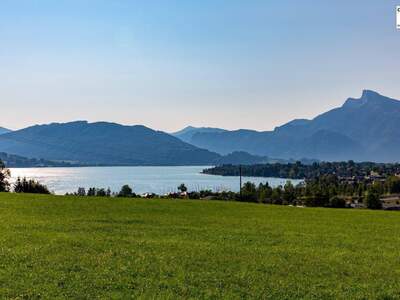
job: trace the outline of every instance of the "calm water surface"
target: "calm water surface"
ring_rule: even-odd
[[[88,167],[66,168],[11,168],[12,182],[18,177],[22,177],[33,178],[48,186],[49,189],[57,194],[64,194],[68,192],[75,192],[79,187],[90,188],[88,187],[109,188],[114,192],[119,191],[122,185],[128,184],[133,188],[135,193],[142,193],[151,192],[159,194],[163,194],[175,191],[179,184],[185,183],[189,190],[198,191],[204,189],[210,189],[214,191],[230,190],[235,191],[239,191],[239,177],[229,177],[201,174],[200,172],[209,166],[196,166],[166,167]],[[271,186],[284,185],[287,179],[273,178],[243,177],[243,182],[250,181],[258,184],[268,181]],[[293,184],[300,182],[299,180],[292,180]]]

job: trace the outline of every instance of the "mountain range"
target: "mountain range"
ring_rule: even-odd
[[[310,120],[304,119],[297,119],[278,127],[271,131],[259,131],[242,129],[233,131],[217,128],[202,127],[198,128],[189,126],[182,130],[171,134],[151,129],[141,125],[129,126],[104,122],[91,123],[84,121],[38,125],[14,131],[0,128],[0,152],[32,158],[86,165],[186,165],[241,164],[313,159],[328,161],[337,161],[346,160],[387,162],[400,161],[400,101],[383,96],[373,91],[365,90],[359,99],[348,98],[341,107],[333,109]]]
[[[10,167],[45,166],[126,165],[200,165],[245,164],[259,163],[273,161],[268,158],[249,154],[245,152],[235,152],[224,156],[192,145],[164,132],[156,131],[141,125],[129,126],[104,122],[89,123],[85,120],[66,123],[54,123],[46,125],[37,125],[15,131],[8,131],[0,135],[0,148],[2,152],[0,158]]]
[[[68,123],[54,123],[46,125],[38,125],[0,135],[0,151],[31,158],[38,158],[56,161],[65,161],[75,163],[81,163],[93,165],[206,165],[219,159],[220,155],[194,146],[184,142],[164,132],[156,131],[141,125],[131,126],[125,126],[113,123],[102,122],[90,123],[86,121],[77,121]]]
[[[191,131],[190,143],[198,147],[204,148],[222,154],[226,154],[236,151],[245,151],[253,155],[276,157],[286,159],[297,159],[305,157],[330,161],[348,160],[352,159],[358,161],[367,160],[383,162],[400,161],[400,101],[383,96],[371,90],[364,90],[361,97],[357,99],[351,98],[347,99],[343,105],[320,115],[311,120],[301,119],[294,120],[271,131],[238,130],[232,131],[222,130],[211,132],[205,132],[201,130]]]

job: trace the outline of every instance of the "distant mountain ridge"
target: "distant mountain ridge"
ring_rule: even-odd
[[[101,165],[195,165],[233,164],[246,164],[267,162],[268,158],[249,154],[244,152],[237,152],[224,156],[194,146],[161,131],[155,131],[142,125],[124,126],[119,124],[103,122],[89,123],[85,120],[66,123],[55,123],[44,125],[36,125],[20,130],[0,135],[0,151],[11,153],[2,155],[9,166],[47,166],[60,165],[64,166]],[[192,127],[187,131],[198,130]],[[206,128],[208,133],[211,128]]]
[[[208,127],[197,127],[189,126],[177,132],[172,133],[172,135],[180,139],[185,142],[190,143],[191,143],[192,137],[197,134],[200,133],[216,133],[225,132],[226,130],[224,129]]]
[[[272,131],[259,131],[243,129],[231,131],[218,128],[196,127],[188,127],[181,131],[171,134],[151,129],[141,125],[127,126],[113,123],[101,122],[90,123],[83,121],[37,125],[23,129],[0,134],[0,152],[32,158],[54,161],[63,161],[74,164],[95,165],[209,165],[226,163],[237,164],[261,163],[273,157],[275,161],[287,161],[308,159],[326,161],[340,161],[344,160],[388,162],[400,161],[400,101],[383,96],[373,91],[365,90],[359,99],[348,98],[343,105],[320,115],[311,120],[297,119],[276,128]]]
[[[119,124],[103,122],[89,123],[85,120],[67,123],[54,123],[46,125],[37,125],[20,130],[0,135],[0,151],[32,158],[42,158],[48,160],[61,160],[76,163],[107,165],[207,165],[219,159],[220,155],[206,150],[197,148],[161,131],[156,131],[141,125],[125,126]]]
[[[242,165],[240,164],[247,165],[265,163],[267,163],[271,160],[267,157],[263,156],[252,155],[246,152],[242,151],[236,151],[221,157],[216,163],[216,165],[232,164],[233,165]]]
[[[190,142],[194,145],[203,148],[222,154],[226,154],[236,151],[245,151],[254,155],[276,157],[285,159],[306,157],[315,159],[333,161],[353,159],[358,161],[367,160],[382,162],[400,161],[400,101],[383,96],[371,90],[364,90],[361,97],[357,99],[351,98],[347,99],[343,105],[320,115],[311,120],[301,119],[292,121],[276,128],[272,131],[259,132],[252,130],[241,130],[217,132],[199,132],[193,135]]]

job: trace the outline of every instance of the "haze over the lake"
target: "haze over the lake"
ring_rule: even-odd
[[[104,120],[127,124],[140,124],[166,131],[174,131],[187,125],[220,127],[229,129],[246,128],[268,130],[295,118],[310,118],[339,105],[349,96],[358,97],[361,90],[366,88],[376,90],[394,98],[400,99],[399,79],[400,61],[398,55],[400,47],[400,32],[395,29],[395,6],[399,1],[254,1],[125,1],[19,1],[13,0],[0,2],[0,103],[2,107],[1,126],[16,129],[38,123],[59,122],[82,119],[93,121]]]

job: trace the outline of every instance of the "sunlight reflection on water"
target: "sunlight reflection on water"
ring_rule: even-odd
[[[179,184],[185,183],[190,191],[198,191],[204,189],[210,189],[214,191],[230,190],[235,191],[239,191],[239,177],[228,177],[200,174],[201,171],[210,166],[189,166],[169,167],[162,166],[158,167],[101,167],[57,168],[11,168],[12,182],[18,177],[33,178],[48,186],[49,189],[57,194],[64,194],[68,192],[74,192],[80,187],[88,188],[91,187],[98,187],[109,188],[114,192],[119,191],[122,185],[128,184],[133,188],[136,193],[140,193],[151,192],[159,194],[163,194],[176,191]],[[250,181],[258,184],[268,181],[271,186],[283,185],[288,180],[277,178],[243,177],[243,182]],[[295,184],[301,180],[291,180]]]

